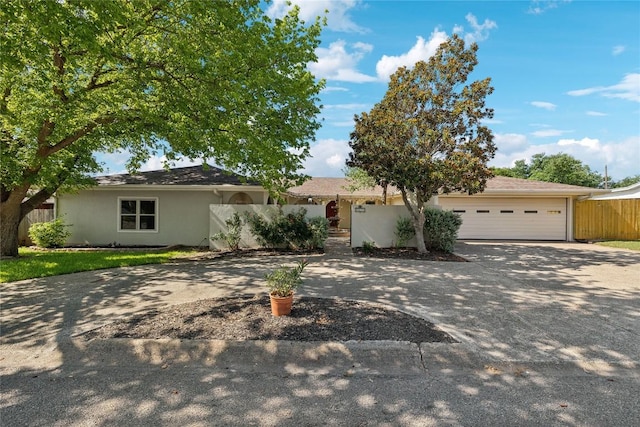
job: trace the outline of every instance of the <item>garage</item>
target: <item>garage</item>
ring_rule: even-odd
[[[547,198],[487,197],[439,197],[439,204],[443,209],[454,211],[462,217],[463,222],[458,235],[459,239],[541,240],[567,240],[568,201],[566,197]]]

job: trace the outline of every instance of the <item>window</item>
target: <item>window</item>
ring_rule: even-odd
[[[490,210],[476,210],[476,213],[490,213]]]
[[[561,211],[559,210],[548,210],[547,213],[548,214],[556,215],[557,214],[561,214]]]
[[[500,213],[514,213],[514,211],[512,210],[500,210]]]
[[[119,216],[118,231],[157,231],[157,198],[132,199],[126,198],[119,198]]]
[[[525,210],[524,213],[527,214],[536,214],[539,212],[536,210]]]
[[[459,210],[454,209],[453,212],[456,213],[466,213],[466,210],[458,209]]]

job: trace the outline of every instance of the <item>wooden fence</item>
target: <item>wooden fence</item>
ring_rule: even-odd
[[[574,239],[579,240],[640,240],[640,199],[610,199],[606,200],[586,200],[576,202],[574,221]]]
[[[27,246],[33,244],[28,234],[28,231],[31,224],[50,221],[54,219],[54,212],[53,205],[46,204],[39,208],[33,210],[23,219],[19,226],[18,235],[19,244]]]

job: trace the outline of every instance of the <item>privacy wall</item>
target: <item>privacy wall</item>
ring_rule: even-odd
[[[273,205],[209,205],[210,216],[209,237],[219,232],[229,232],[225,221],[232,217],[236,212],[242,215],[246,212],[252,212],[257,214],[268,220],[276,215],[280,207]],[[297,211],[301,208],[307,209],[306,218],[320,216],[325,217],[325,206],[321,205],[308,205],[302,206],[290,205],[286,205],[281,208],[285,214]],[[240,245],[241,248],[257,248],[259,245],[251,234],[247,225],[242,229]],[[225,241],[215,241],[209,240],[209,245],[210,249],[227,249]]]

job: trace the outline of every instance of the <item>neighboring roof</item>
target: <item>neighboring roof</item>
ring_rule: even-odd
[[[339,196],[345,198],[381,198],[383,190],[381,186],[377,186],[373,188],[359,190],[352,192],[346,189],[350,185],[350,181],[346,178],[314,177],[306,181],[300,186],[293,187],[288,190],[288,194],[295,197],[310,197],[323,198]],[[387,191],[389,197],[398,191],[390,185]]]
[[[484,193],[488,194],[505,193],[531,193],[554,194],[579,195],[600,194],[609,192],[609,190],[587,187],[564,184],[500,176],[496,176],[488,180]]]
[[[101,176],[94,178],[99,186],[132,185],[179,185],[183,186],[188,185],[210,186],[223,185],[260,185],[259,183],[252,181],[243,182],[239,176],[212,166],[204,167],[202,165],[188,167],[176,168],[168,170],[163,169],[132,174],[121,174]]]
[[[605,193],[611,191],[600,189],[563,184],[515,178],[497,176],[488,180],[486,188],[482,195],[510,195],[514,194],[529,195],[582,195],[586,196]],[[295,197],[333,197],[337,196],[345,198],[380,198],[382,194],[382,189],[379,185],[372,189],[359,190],[352,193],[347,190],[350,181],[346,178],[337,178],[315,177],[310,179],[300,186],[289,189],[288,194]],[[388,197],[400,192],[395,187],[390,186],[388,190]],[[451,193],[450,196],[459,196],[463,193]]]
[[[590,200],[620,199],[640,199],[640,182],[625,187],[611,189],[611,191],[607,194],[600,195],[595,197],[591,197]]]

